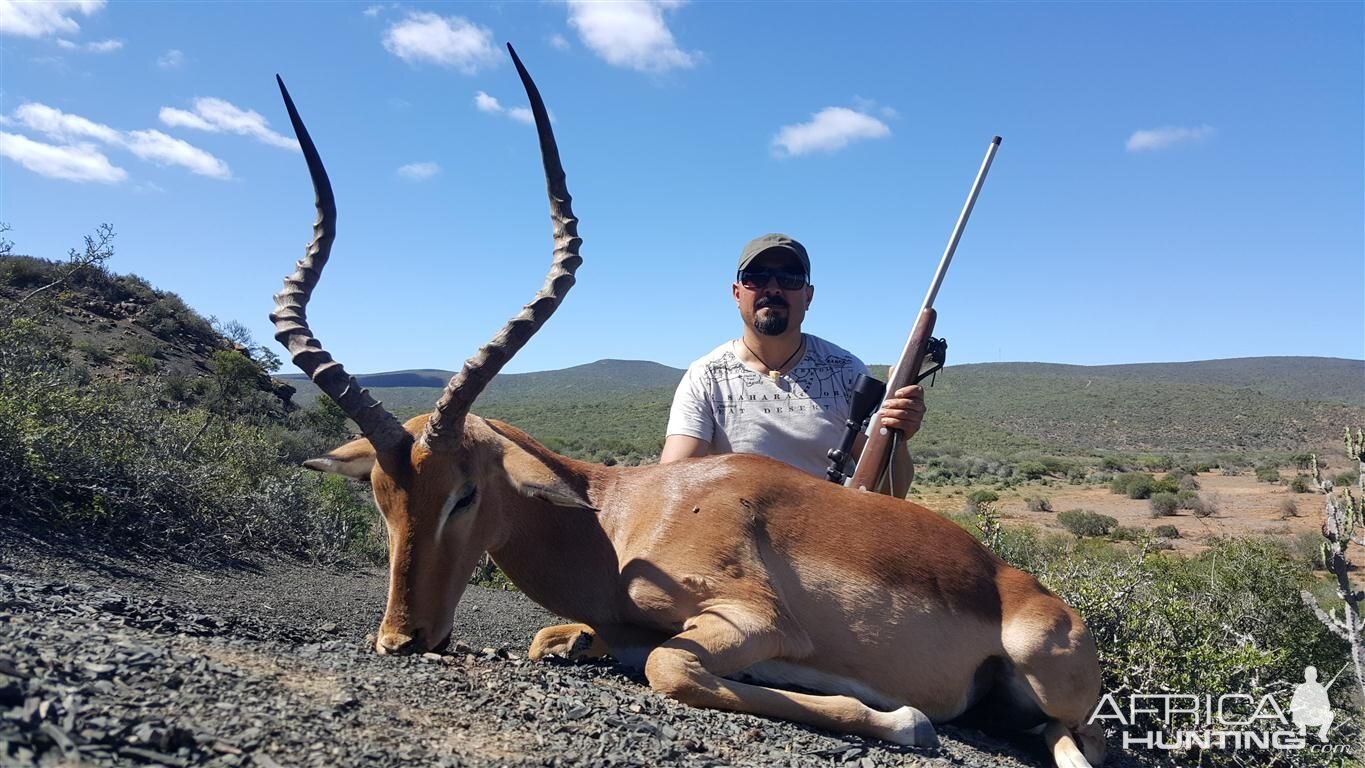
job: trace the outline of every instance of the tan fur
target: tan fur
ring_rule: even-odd
[[[839,487],[762,456],[724,455],[635,468],[602,467],[560,457],[509,425],[469,416],[459,450],[434,455],[416,440],[406,474],[393,478],[376,465],[370,477],[389,532],[392,569],[388,604],[377,644],[381,652],[417,652],[444,642],[451,632],[451,614],[478,557],[486,550],[529,598],[580,624],[548,628],[537,636],[530,654],[594,655],[608,648],[619,658],[638,657],[653,688],[690,704],[766,715],[907,744],[933,744],[933,724],[958,716],[987,692],[982,669],[1009,668],[1003,687],[1048,717],[1047,739],[1059,764],[1072,768],[1086,763],[1075,737],[1099,696],[1099,673],[1094,643],[1078,616],[1030,576],[1007,565],[955,524],[914,503]],[[455,490],[477,487],[478,500],[443,523],[436,517]],[[739,680],[799,683],[833,695],[799,694]],[[355,466],[358,440],[329,454],[333,467]],[[1087,755],[1098,755],[1091,729],[1080,735]],[[404,425],[415,437],[422,433],[425,415]]]

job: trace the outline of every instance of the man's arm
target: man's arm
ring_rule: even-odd
[[[709,455],[710,451],[709,443],[691,435],[673,434],[666,437],[659,463],[664,464],[687,458],[697,457]]]

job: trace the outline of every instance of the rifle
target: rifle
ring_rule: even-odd
[[[942,368],[946,360],[947,341],[932,336],[937,314],[932,306],[1002,138],[996,135],[992,140],[948,243],[907,343],[896,366],[892,370],[885,394],[890,398],[902,387],[922,381]],[[870,434],[849,483],[853,488],[891,494],[893,485],[890,464],[895,442],[901,438],[900,431],[877,426]],[[925,361],[933,363],[925,370]]]

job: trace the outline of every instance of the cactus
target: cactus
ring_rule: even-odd
[[[1348,487],[1337,491],[1331,483],[1323,481],[1315,454],[1309,465],[1315,486],[1325,497],[1325,513],[1321,531],[1324,541],[1320,551],[1324,567],[1335,576],[1343,605],[1339,615],[1337,610],[1324,611],[1310,592],[1300,593],[1304,601],[1331,631],[1349,643],[1356,681],[1365,702],[1365,671],[1365,618],[1360,610],[1365,600],[1365,591],[1353,590],[1348,577],[1350,563],[1348,549],[1352,543],[1365,548],[1365,504],[1365,471],[1358,480],[1363,499],[1358,500]],[[1358,469],[1365,470],[1365,431],[1358,426],[1353,434],[1349,427],[1344,430],[1343,442],[1348,457],[1357,461]]]

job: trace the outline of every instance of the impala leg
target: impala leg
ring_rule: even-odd
[[[922,712],[907,706],[891,712],[878,711],[849,696],[803,694],[733,681],[725,678],[760,662],[778,657],[781,641],[771,623],[733,609],[717,608],[708,610],[688,622],[685,629],[651,652],[645,664],[645,675],[653,689],[692,706],[743,712],[802,723],[830,731],[859,734],[908,746],[937,746],[937,739],[932,723]]]
[[[1058,768],[1096,768],[1104,759],[1103,729],[1085,723],[1099,695],[1101,682],[1096,649],[1092,638],[1074,611],[1049,595],[1020,607],[1003,634],[1004,645],[1019,677],[1017,689],[1025,693],[1050,719],[1044,730],[1044,739]]]
[[[607,655],[608,651],[607,645],[593,631],[588,625],[575,623],[546,627],[537,632],[528,650],[528,659],[539,660],[550,654],[558,655],[570,660],[593,659]]]

